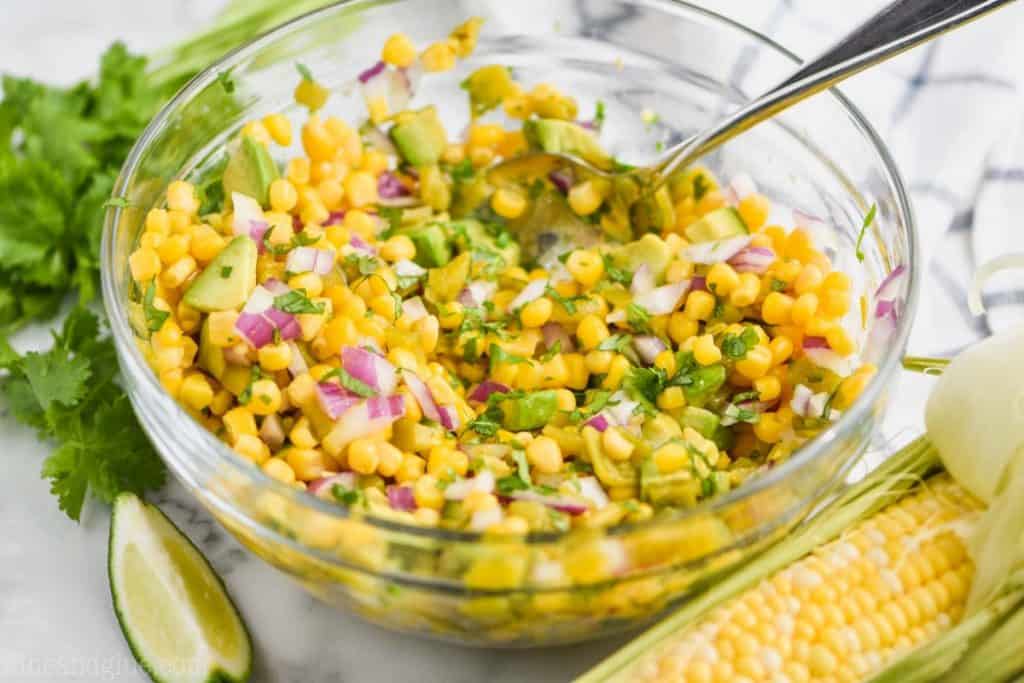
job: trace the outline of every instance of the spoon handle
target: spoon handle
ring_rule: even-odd
[[[835,84],[864,69],[881,62],[1009,3],[1014,0],[896,0],[868,19],[817,57],[804,63],[790,76],[713,127],[672,147],[654,169],[662,179],[735,136],[800,101]]]

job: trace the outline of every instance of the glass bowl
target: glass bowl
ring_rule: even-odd
[[[778,81],[797,63],[796,57],[764,37],[699,7],[663,0],[413,0],[342,2],[298,19],[233,52],[189,83],[157,116],[134,147],[118,180],[116,193],[130,204],[109,211],[103,238],[103,293],[127,389],[142,425],[176,476],[249,549],[303,584],[315,596],[391,628],[477,645],[537,646],[589,639],[640,625],[783,536],[835,487],[865,448],[882,415],[889,386],[904,349],[916,301],[916,243],[908,199],[889,153],[860,113],[837,92],[823,94],[744,134],[705,160],[722,179],[747,172],[778,207],[790,207],[824,219],[820,236],[836,262],[852,273],[866,312],[876,285],[898,266],[910,273],[898,282],[905,305],[897,328],[884,338],[865,330],[866,350],[880,370],[858,400],[833,426],[786,461],[727,494],[693,508],[639,524],[510,538],[418,527],[360,515],[273,480],[238,456],[187,414],[163,388],[147,362],[147,333],[136,324],[140,293],[131,284],[127,263],[149,208],[163,203],[165,186],[175,178],[199,179],[222,158],[224,144],[247,120],[280,111],[300,121],[292,96],[299,61],[334,90],[326,110],[355,122],[364,108],[358,94],[344,95],[358,73],[374,62],[387,35],[402,30],[422,47],[474,14],[486,19],[477,51],[454,71],[425,78],[416,101],[438,104],[450,132],[460,131],[469,117],[460,81],[470,70],[494,61],[511,66],[525,85],[548,80],[579,99],[582,118],[602,99],[608,123],[601,138],[619,158],[634,162],[652,159],[659,148],[706,125],[724,111]],[[853,258],[863,216],[876,203],[877,217],[864,242],[863,264]],[[791,225],[789,210],[776,217]]]

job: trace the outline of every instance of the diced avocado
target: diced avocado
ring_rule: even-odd
[[[451,203],[451,188],[448,180],[437,165],[430,165],[418,167],[420,196],[424,203],[436,211],[446,211]]]
[[[520,256],[520,246],[515,240],[508,239],[504,246],[500,246],[497,240],[480,221],[473,219],[465,219],[451,222],[448,227],[460,250],[474,252],[474,256],[481,253],[486,260],[490,254],[501,258],[506,266],[514,266],[519,264]]]
[[[699,406],[709,399],[725,382],[727,373],[724,366],[720,364],[715,364],[695,370],[690,376],[692,380],[691,384],[684,387],[684,394],[688,403]]]
[[[614,461],[605,454],[602,444],[601,433],[592,428],[584,428],[583,433],[585,455],[593,467],[595,474],[604,486],[610,489],[624,489],[635,490],[637,483],[637,475],[635,467],[631,461],[620,462]]]
[[[716,241],[747,234],[749,230],[737,210],[731,207],[723,207],[710,212],[697,221],[691,224],[685,228],[685,235],[690,241],[695,243],[699,242]]]
[[[649,232],[662,232],[670,230],[674,227],[676,220],[675,209],[669,192],[666,187],[661,187],[655,193],[642,196],[631,208],[631,220],[634,234]]]
[[[659,414],[647,418],[642,425],[642,431],[643,441],[655,449],[671,439],[682,437],[682,431],[679,423],[672,417],[664,413],[657,413]]]
[[[672,506],[693,507],[699,500],[702,488],[701,480],[694,477],[690,470],[686,468],[671,474],[663,474],[659,472],[652,458],[647,458],[641,467],[640,480],[641,498],[654,505],[663,506]]]
[[[413,229],[407,233],[417,249],[415,259],[416,263],[425,268],[435,268],[443,266],[451,260],[451,249],[448,243],[443,227],[436,223]]]
[[[578,157],[600,168],[609,168],[611,161],[609,155],[604,151],[595,135],[590,131],[572,122],[555,119],[530,119],[523,123],[522,130],[527,142],[531,149],[558,154],[565,154]]]
[[[264,207],[268,206],[269,185],[280,176],[279,170],[266,147],[251,136],[243,136],[239,144],[230,155],[222,177],[224,196],[229,197],[234,191],[253,197]]]
[[[557,396],[555,390],[542,390],[530,392],[518,397],[504,400],[499,403],[502,414],[502,421],[504,428],[513,431],[520,431],[538,429],[548,423],[554,415],[557,408]]]
[[[498,106],[506,97],[515,92],[515,84],[512,78],[510,70],[505,65],[488,65],[476,70],[461,83],[461,87],[468,92],[473,115],[478,116]]]
[[[720,451],[730,451],[735,444],[735,432],[727,427],[719,426],[711,437],[712,440]]]
[[[441,304],[455,300],[465,286],[469,276],[471,265],[471,257],[469,253],[463,253],[441,268],[434,268],[429,271],[424,293],[427,300],[435,304]]]
[[[646,264],[656,281],[661,281],[664,277],[665,271],[672,257],[672,252],[669,246],[657,235],[649,233],[639,239],[618,247],[611,252],[610,256],[614,265],[634,273],[641,265]]]
[[[186,292],[183,299],[188,306],[203,312],[225,311],[239,308],[246,302],[256,285],[257,276],[256,271],[258,252],[256,243],[247,236],[241,235],[236,237],[215,257],[192,283]]]
[[[719,426],[720,420],[719,416],[705,409],[689,406],[687,406],[683,411],[680,422],[683,427],[690,427],[706,438],[712,438]]]
[[[429,106],[422,109],[401,114],[389,133],[403,159],[413,166],[425,166],[437,164],[447,144],[447,134],[434,106]]]
[[[597,243],[599,236],[597,230],[573,212],[562,194],[552,189],[543,193],[532,202],[531,208],[509,224],[510,231],[517,235],[521,247],[527,258],[533,258],[542,266],[550,270],[558,265],[557,257],[567,251],[577,248],[588,248]]]
[[[208,317],[204,322],[201,329],[198,353],[198,365],[219,381],[222,377],[226,366],[226,360],[222,348],[215,345],[210,341],[210,321]]]

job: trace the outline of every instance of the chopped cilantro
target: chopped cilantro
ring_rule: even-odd
[[[629,270],[616,266],[611,256],[607,254],[602,254],[605,274],[611,281],[626,285],[630,284],[633,278],[633,274]]]
[[[709,182],[703,173],[697,173],[692,180],[692,194],[695,201],[700,201],[710,189],[710,184]]]
[[[403,217],[403,209],[399,207],[388,207],[380,206],[377,211],[378,216],[388,222],[388,227],[380,234],[379,239],[384,240],[392,236],[395,232],[401,228]]]
[[[324,312],[325,308],[324,304],[311,301],[303,289],[295,289],[274,298],[273,307],[286,313],[293,314],[320,314]]]
[[[156,289],[155,280],[148,285],[144,298],[143,307],[148,331],[155,332],[160,330],[162,326],[169,316],[169,312],[161,310],[155,307],[154,303],[156,294]]]
[[[353,268],[362,276],[367,276],[376,272],[380,266],[379,261],[373,256],[356,253],[349,253],[344,260],[344,266]]]
[[[373,387],[354,377],[342,367],[338,367],[325,374],[320,381],[325,382],[333,378],[337,377],[342,387],[359,396],[364,397],[371,397],[377,395],[377,391]]]
[[[635,303],[630,303],[626,308],[627,322],[635,331],[645,333],[650,332],[650,322],[651,314],[643,307]]]
[[[217,80],[223,89],[225,93],[230,94],[234,93],[236,86],[233,76],[230,69],[217,73]]]
[[[631,345],[632,337],[626,334],[619,334],[610,336],[601,341],[597,346],[597,350],[602,351],[613,351],[617,353],[622,353]]]
[[[253,395],[252,396],[253,385],[263,377],[259,366],[255,365],[250,368],[250,375],[248,383],[245,389],[238,395],[237,400],[240,405],[246,405],[251,402]]]
[[[131,206],[130,202],[126,198],[120,197],[111,197],[104,202],[103,205],[104,208],[126,208]]]
[[[544,295],[550,298],[564,308],[568,314],[573,315],[577,312],[576,303],[589,300],[585,295],[578,295],[570,297],[565,297],[552,287],[548,286],[544,290]]]
[[[562,345],[561,340],[556,340],[554,344],[549,348],[539,357],[539,361],[545,363],[551,360],[562,351]]]
[[[495,365],[502,363],[509,364],[518,364],[526,362],[528,360],[521,356],[509,353],[496,344],[492,343],[488,349],[488,355],[490,360],[492,371]]]
[[[773,278],[770,284],[770,288],[772,292],[780,292],[785,290],[788,286],[786,282],[777,278]]]
[[[856,242],[856,256],[859,262],[863,262],[865,259],[865,255],[862,249],[862,243],[868,229],[874,221],[877,210],[877,205],[873,203],[869,210],[865,216]]]
[[[340,484],[336,484],[332,487],[331,492],[336,501],[345,505],[352,506],[359,504],[365,501],[364,493],[358,489],[348,489]]]
[[[315,80],[311,71],[307,66],[302,63],[296,63],[296,68],[298,72],[304,81],[314,82]]]
[[[232,266],[223,266],[220,270],[220,277],[224,279],[228,279],[231,275],[233,268]]]
[[[474,176],[474,169],[470,159],[466,158],[451,167],[449,172],[453,181],[457,182],[464,182],[470,179]]]
[[[595,107],[595,111],[593,119],[593,125],[599,132],[603,126],[606,117],[605,104],[603,100],[597,100]]]

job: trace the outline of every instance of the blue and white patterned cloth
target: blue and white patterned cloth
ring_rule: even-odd
[[[977,265],[1011,251],[1024,252],[1024,47],[1019,31],[1024,25],[1024,4],[1016,3],[889,62],[850,79],[839,88],[861,109],[893,153],[911,196],[926,260],[921,303],[909,349],[915,355],[947,356],[994,331],[1024,319],[1024,274],[1008,272],[994,276],[985,289],[986,316],[972,317],[966,306],[967,285]],[[707,6],[761,31],[802,56],[808,58],[886,3],[876,0],[716,0]]]

